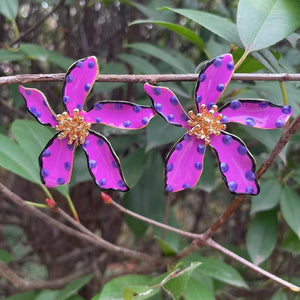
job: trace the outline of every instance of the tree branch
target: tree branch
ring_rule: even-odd
[[[139,83],[143,83],[147,82],[152,83],[160,82],[181,81],[196,81],[198,78],[198,74],[191,73],[193,74],[161,74],[139,75],[121,75],[117,74],[105,75],[99,75],[96,81],[99,82],[116,82]],[[11,76],[0,77],[0,86],[15,84],[22,84],[36,82],[56,82],[63,81],[66,73],[56,73],[54,74],[26,74]],[[247,74],[249,73],[236,73],[232,75],[232,80],[252,81],[300,81],[300,73],[293,74],[283,73],[276,74],[260,73]]]

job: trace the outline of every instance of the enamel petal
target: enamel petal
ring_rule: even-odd
[[[258,183],[256,179],[255,172],[255,163],[254,159],[244,143],[237,137],[226,132],[223,132],[220,136],[212,136],[210,145],[215,151],[219,161],[219,167],[223,178],[227,186],[232,193],[237,194],[250,194],[255,195],[259,193],[259,188]]]
[[[168,123],[178,126],[187,127],[187,120],[189,119],[182,107],[180,103],[174,93],[169,89],[165,87],[158,86],[154,86],[147,83],[144,86],[144,90],[148,95],[153,103],[153,106],[156,112],[162,116]]]
[[[205,144],[202,140],[198,139],[194,136],[190,136],[187,134],[185,134],[170,151],[167,158],[166,163],[165,175],[166,181],[166,191],[170,192],[174,192],[190,188],[196,185],[201,175],[203,166],[203,161],[205,150]]]
[[[228,84],[233,73],[234,67],[234,63],[231,54],[226,54],[215,58],[208,62],[204,68],[201,71],[199,75],[195,90],[194,99],[199,112],[201,104],[205,104],[209,109],[215,104]]]
[[[93,56],[80,60],[74,63],[69,69],[66,74],[63,89],[63,103],[66,108],[69,112],[71,116],[75,108],[82,110],[85,100],[87,96],[90,92],[95,81],[98,76],[99,71],[98,67],[97,58]]]
[[[103,136],[90,130],[90,134],[86,137],[85,142],[82,147],[86,154],[87,158],[89,171],[93,178],[96,184],[102,189],[111,189],[115,190],[126,191],[129,189],[124,178],[121,168],[119,160],[107,139]]]
[[[107,125],[114,127],[125,129],[137,129],[145,127],[149,122],[155,115],[155,111],[150,107],[139,105],[132,103],[124,101],[102,101],[95,104],[91,110],[87,112],[81,112],[84,117],[85,121],[92,123],[99,123]]]
[[[27,109],[41,124],[45,125],[49,125],[54,128],[57,124],[56,116],[49,106],[45,96],[42,92],[36,89],[28,88],[26,88],[20,85],[19,90],[26,102]]]
[[[223,120],[227,122],[234,122],[243,124],[252,127],[267,129],[274,129],[279,128],[284,126],[284,125],[292,114],[292,108],[289,106],[281,106],[273,104],[271,102],[263,100],[235,100],[222,107],[219,112],[223,113]]]
[[[48,143],[42,152],[39,157],[40,171],[41,179],[44,184],[48,187],[53,187],[65,184],[69,182],[71,175],[73,166],[74,148],[74,144],[68,146],[68,139],[63,139],[61,140],[57,138],[58,132]]]

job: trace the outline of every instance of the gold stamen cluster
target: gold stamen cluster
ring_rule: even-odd
[[[201,112],[196,115],[190,110],[188,114],[190,118],[187,122],[188,125],[192,127],[188,132],[189,135],[196,135],[197,138],[205,140],[206,145],[210,143],[210,135],[214,134],[216,136],[220,135],[220,131],[226,129],[226,125],[221,123],[220,121],[223,117],[221,113],[216,116],[214,116],[217,111],[217,106],[213,105],[211,109],[208,112],[205,104],[202,104],[200,108]]]
[[[91,126],[90,122],[85,122],[83,117],[79,114],[79,109],[74,109],[74,113],[73,117],[70,117],[68,113],[66,112],[57,115],[56,118],[59,123],[56,127],[56,131],[57,130],[62,132],[58,135],[58,139],[63,139],[67,137],[69,138],[68,143],[70,146],[74,141],[77,147],[78,143],[83,144],[85,140],[85,138],[89,135],[89,131],[88,130]]]

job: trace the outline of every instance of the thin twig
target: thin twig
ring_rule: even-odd
[[[11,42],[9,46],[11,47],[13,46],[20,41],[25,37],[35,30],[37,28],[50,16],[61,6],[63,5],[66,0],[60,0],[60,2],[48,13],[36,23],[29,28],[25,31],[17,38],[13,41]]]
[[[279,140],[267,159],[263,162],[256,174],[257,179],[260,179],[262,176],[268,169],[282,150],[292,136],[300,126],[300,113],[288,128],[284,130]],[[217,220],[204,234],[204,238],[206,239],[212,236],[224,223],[239,206],[243,202],[246,197],[245,195],[240,195],[235,198],[231,204],[227,209]]]
[[[99,82],[116,82],[139,83],[143,83],[147,82],[152,83],[160,82],[181,81],[196,81],[198,78],[198,74],[191,73],[193,74],[160,74],[138,75],[122,75],[118,74],[104,75],[99,75],[96,81]],[[26,74],[11,76],[0,77],[0,86],[15,84],[22,84],[36,82],[56,82],[63,81],[66,73],[56,73],[54,74]],[[253,81],[300,81],[300,74],[298,73],[293,74],[283,73],[274,74],[262,73],[255,73],[251,74],[245,73],[236,73],[232,75],[232,80]]]
[[[109,251],[116,253],[123,256],[128,257],[142,261],[149,261],[153,262],[154,259],[157,259],[157,257],[153,258],[152,256],[136,251],[115,245],[105,240],[94,234],[90,234],[88,235],[78,231],[52,218],[38,209],[34,207],[29,205],[21,198],[10,190],[4,185],[0,182],[0,190],[6,197],[17,205],[35,215],[51,226],[54,226],[62,231],[79,239],[87,241]]]

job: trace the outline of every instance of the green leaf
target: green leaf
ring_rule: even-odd
[[[63,288],[57,296],[57,299],[62,300],[64,300],[75,294],[82,288],[92,279],[93,275],[94,274],[89,274],[84,276],[83,276],[76,279],[70,283],[64,288]]]
[[[74,186],[79,183],[86,182],[92,180],[92,178],[88,170],[87,161],[87,159],[85,153],[79,149],[80,150],[75,152],[75,153],[73,170],[71,179],[70,186]]]
[[[72,65],[74,62],[74,60],[68,57],[64,56],[57,52],[52,50],[48,52],[48,62],[51,62],[52,64],[57,66],[64,70],[67,70],[71,64]]]
[[[170,279],[163,285],[165,289],[169,291],[171,293],[175,300],[178,300],[179,298],[182,294],[193,271],[201,265],[201,263],[199,262],[192,262],[190,266],[183,270],[179,270],[180,275],[176,275],[175,277]]]
[[[276,207],[279,202],[282,188],[279,182],[274,178],[275,179],[271,179],[264,181],[262,181],[260,185],[261,191],[259,195],[254,197],[252,197],[251,204],[251,209],[250,214],[254,214],[258,212],[263,211],[269,210],[275,207]]]
[[[40,177],[39,172],[36,168],[36,166],[32,163],[31,159],[18,144],[14,142],[6,136],[0,134],[0,166],[26,179],[35,183],[40,183]]]
[[[138,50],[158,59],[163,61],[182,72],[187,73],[191,70],[187,70],[187,69],[184,63],[177,59],[174,55],[170,54],[170,51],[164,50],[161,47],[155,46],[151,44],[145,43],[133,43],[126,46],[133,49]]]
[[[5,49],[0,49],[0,62],[7,61],[13,62],[14,61],[18,61],[24,59],[25,56],[21,53],[19,52],[15,52],[9,51]]]
[[[171,143],[175,143],[184,133],[186,130],[180,127],[172,126],[165,122],[160,116],[153,118],[146,128],[147,136],[147,142],[146,151],[148,151],[156,147]]]
[[[299,239],[300,239],[300,217],[299,219],[300,213],[300,200],[299,196],[294,190],[287,186],[285,186],[282,193],[281,194],[280,205],[283,216],[285,220],[292,230],[295,232]]]
[[[134,286],[130,286],[123,289],[123,299],[126,300],[133,300],[131,299],[138,300],[147,299],[151,297],[156,294],[159,290],[159,287],[155,288],[152,288],[146,285],[132,285]]]
[[[5,300],[31,300],[35,298],[39,293],[39,291],[30,291],[26,292],[15,294],[9,297],[5,298]]]
[[[216,157],[212,157],[209,152],[204,156],[203,165],[203,172],[201,175],[200,179],[197,184],[197,188],[198,188],[208,193],[212,192],[215,186],[216,176],[216,169],[217,171],[216,162]]]
[[[297,0],[266,0],[262,1],[258,0],[240,0],[239,3],[237,13],[237,26],[240,37],[247,52],[255,51],[269,47],[287,37],[300,26],[300,2]]]
[[[20,46],[20,50],[27,55],[29,59],[45,61],[47,61],[49,55],[49,51],[40,46],[36,44],[28,43],[22,43]]]
[[[10,253],[3,249],[0,249],[0,260],[7,264],[11,262],[13,259]]]
[[[161,157],[157,151],[153,151],[149,153],[148,158],[147,165],[144,173],[141,177],[139,181],[132,190],[126,193],[124,197],[124,201],[127,208],[142,215],[155,220],[159,221],[163,221],[165,203],[164,192],[163,169],[163,165]],[[129,226],[138,236],[142,235],[147,227],[144,223],[131,217],[127,217],[126,220]],[[149,182],[151,184],[149,187]]]
[[[123,299],[123,290],[128,287],[133,286],[148,285],[152,282],[152,278],[150,276],[144,275],[128,275],[120,277],[119,277],[112,280],[107,283],[106,283],[101,292],[93,297],[92,300],[119,300]]]
[[[143,173],[146,166],[147,158],[147,156],[144,148],[139,148],[132,151],[123,159],[122,160],[122,164],[124,172],[125,177],[130,187],[132,187],[136,185]]]
[[[196,45],[202,50],[205,48],[204,44],[201,38],[193,31],[183,26],[176,24],[167,22],[151,20],[137,20],[133,22],[129,25],[144,24],[154,24],[162,26],[180,35]]]
[[[288,298],[286,294],[283,290],[279,289],[281,290],[279,290],[272,296],[271,300],[288,300]]]
[[[231,20],[212,14],[205,12],[187,9],[173,9],[169,7],[164,8],[167,9],[186,17],[191,20],[200,25],[204,27],[215,34],[223,38],[229,42],[239,46],[243,45],[242,44],[239,37],[236,25]]]
[[[182,260],[184,262],[197,261],[202,263],[198,270],[195,272],[201,272],[223,282],[227,283],[231,285],[245,288],[249,288],[248,287],[244,280],[238,272],[232,267],[216,258],[212,257],[204,257],[199,255],[195,253],[187,257]]]
[[[212,292],[202,283],[198,282],[195,280],[191,278],[190,278],[187,283],[186,287],[183,294],[184,294],[184,299],[187,300],[215,300],[215,298]]]
[[[59,292],[58,290],[44,290],[40,292],[37,297],[32,300],[56,300],[57,298],[57,294],[58,296]]]
[[[281,249],[288,251],[294,254],[300,254],[300,240],[296,234],[292,231],[289,231],[284,238],[281,245]]]
[[[13,20],[16,18],[18,11],[19,1],[17,0],[0,0],[0,14],[4,15],[7,19],[12,20]]]
[[[248,252],[254,264],[258,265],[267,259],[270,255],[274,249],[276,244],[277,238],[277,230],[278,226],[277,215],[277,210],[271,210],[269,211],[261,212],[256,215],[252,220],[248,229],[246,236],[246,244]]]
[[[121,53],[123,54],[118,55],[119,58],[128,64],[132,66],[143,74],[158,74],[160,73],[158,69],[152,64],[150,63],[146,60],[136,55]]]
[[[162,251],[165,256],[171,256],[175,254],[176,254],[176,252],[167,242],[163,240],[159,237],[155,236],[155,238],[159,245]]]

